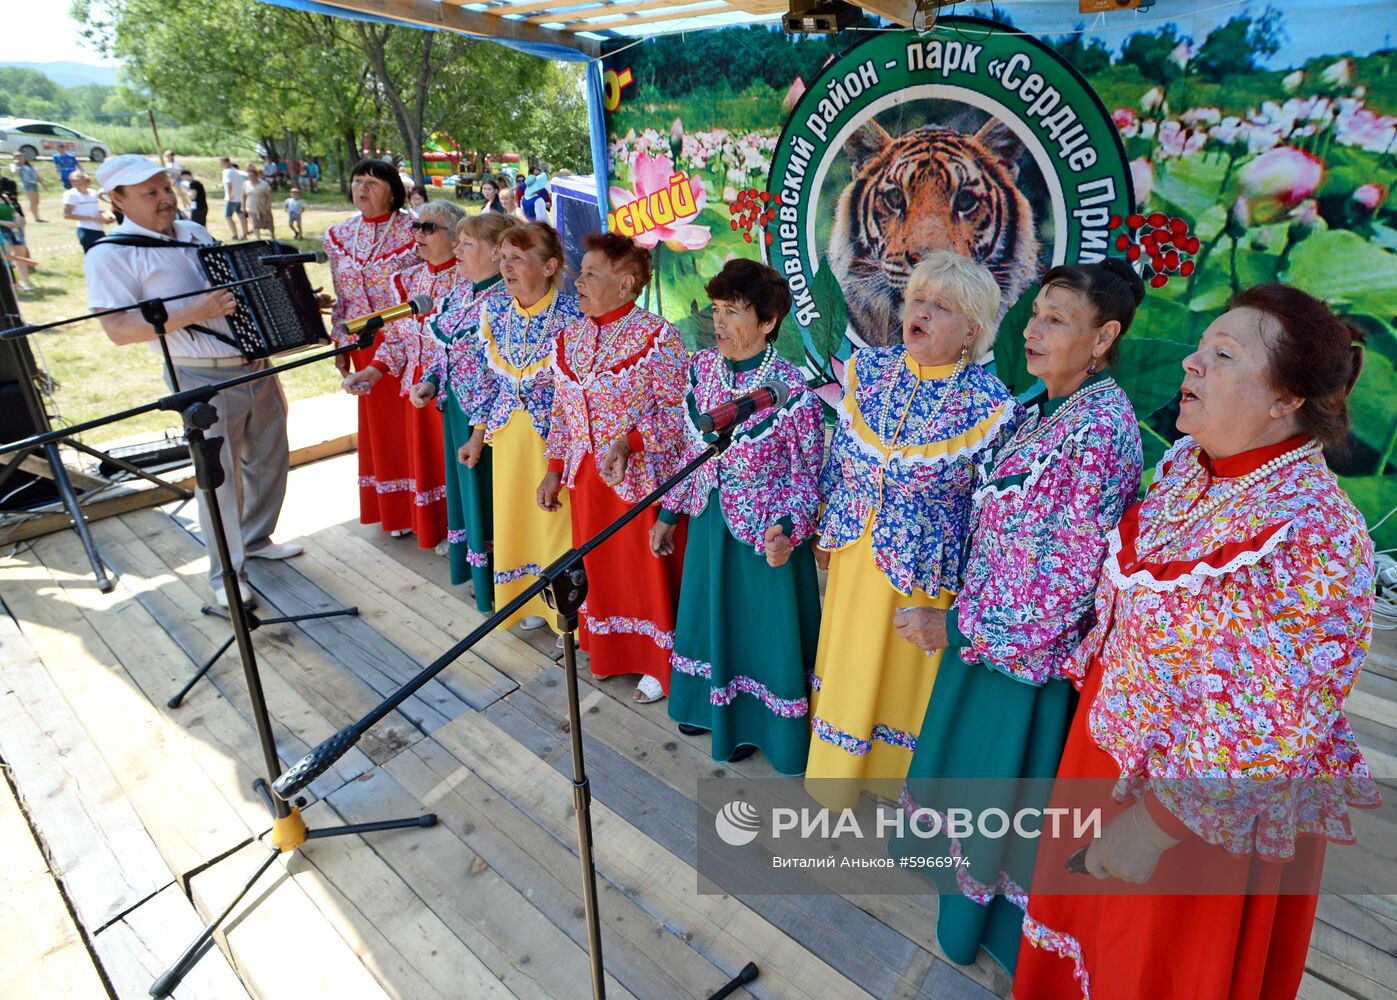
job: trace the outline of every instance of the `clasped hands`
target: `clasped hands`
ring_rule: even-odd
[[[899,610],[892,620],[896,635],[922,650],[929,652],[946,648],[950,644],[946,627],[947,613],[944,609],[924,608],[906,608]]]

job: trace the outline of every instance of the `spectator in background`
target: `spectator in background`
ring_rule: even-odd
[[[306,168],[309,188],[312,193],[318,193],[321,174],[321,168],[317,157],[312,157],[310,164]]]
[[[527,179],[524,170],[521,169],[515,176],[514,183],[515,206],[519,207],[523,205],[525,200]]]
[[[39,193],[42,186],[42,181],[37,169],[23,153],[16,153],[13,158],[11,169],[15,175],[20,188],[27,198],[34,221],[41,223],[45,221],[39,215]]]
[[[310,183],[310,158],[299,161],[296,167],[296,179],[300,187],[305,191],[311,190]]]
[[[245,238],[247,233],[246,217],[243,207],[243,191],[247,178],[228,157],[224,157],[220,160],[223,170],[222,181],[225,205],[225,218],[228,222],[232,239]]]
[[[548,191],[549,177],[547,171],[547,164],[532,166],[531,172],[525,183],[524,193],[520,201],[525,217],[532,221],[549,221],[549,211],[551,200]]]
[[[298,158],[291,161],[289,170],[286,176],[288,185],[294,186],[299,183],[304,183],[301,179],[303,165],[301,160]]]
[[[0,251],[6,262],[14,268],[18,290],[33,291],[34,287],[29,280],[30,269],[37,269],[37,263],[29,257],[24,234],[24,214],[19,205],[18,188],[15,182],[8,178],[0,178]]]
[[[191,220],[202,226],[206,225],[208,210],[207,197],[204,185],[193,174],[189,169],[182,169],[180,173],[180,185],[189,192]]]
[[[284,204],[288,220],[288,225],[296,239],[304,239],[302,228],[302,217],[304,209],[304,203],[301,199],[301,191],[299,187],[292,187]]]
[[[283,160],[277,160],[276,164],[277,170],[277,184],[283,187],[288,187],[295,182],[290,173],[287,162]]]
[[[499,200],[504,214],[523,219],[523,214],[519,208],[515,188],[511,186],[504,186],[499,191]]]
[[[262,169],[263,177],[271,189],[275,190],[278,182],[279,172],[278,165],[276,161],[269,157],[265,159]]]
[[[63,218],[77,222],[77,237],[85,254],[105,233],[105,225],[112,223],[114,218],[103,210],[96,193],[91,190],[88,176],[83,170],[76,170],[70,177],[71,187],[62,195]]]
[[[408,209],[416,217],[429,200],[425,188],[419,185],[413,185],[408,188],[409,192],[408,201]]]
[[[182,167],[178,164],[175,154],[170,150],[165,150],[162,155],[162,161],[181,208],[187,212],[190,205],[190,199],[189,192],[182,182]]]
[[[481,212],[492,212],[500,214],[509,214],[501,202],[499,185],[493,178],[487,175],[481,182],[481,191],[484,204]]]
[[[79,162],[74,154],[68,151],[54,154],[52,158],[64,190],[68,189],[71,185],[70,180],[71,174],[79,168]]]
[[[248,179],[243,192],[243,205],[246,218],[245,223],[250,238],[258,239],[263,229],[267,230],[269,239],[275,239],[274,222],[272,203],[272,188],[265,178],[262,169],[254,165],[250,165],[248,171]]]

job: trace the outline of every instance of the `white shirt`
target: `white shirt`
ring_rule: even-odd
[[[205,287],[209,285],[194,248],[154,248],[112,245],[96,245],[84,257],[89,309],[96,310],[128,305],[147,299],[174,295]],[[237,349],[211,336],[192,330],[167,330],[167,342],[173,358],[216,358],[241,356]],[[212,245],[216,241],[204,227],[190,221],[178,220],[174,223],[177,241]],[[138,226],[129,217],[112,233],[137,235],[167,240],[171,237]],[[232,335],[225,319],[220,318],[201,324],[228,336]],[[192,300],[186,299],[167,305],[171,312]],[[160,350],[158,341],[152,340],[149,346],[158,354]]]
[[[227,200],[240,202],[244,183],[247,177],[243,172],[234,167],[228,167],[223,172],[222,180],[225,190],[225,196]]]
[[[70,188],[63,193],[61,202],[65,208],[71,205],[76,215],[80,216],[99,216],[102,210],[97,194],[91,188],[85,193],[81,193],[75,188]],[[101,222],[79,217],[77,221],[77,228],[105,232],[105,227]]]

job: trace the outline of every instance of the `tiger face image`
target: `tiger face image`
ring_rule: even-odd
[[[930,251],[947,248],[984,264],[996,278],[1002,293],[1000,318],[1036,276],[1039,247],[1032,207],[1017,185],[1018,163],[1025,151],[1017,135],[993,117],[973,134],[928,124],[894,138],[872,118],[851,134],[844,146],[853,177],[837,202],[828,253],[829,263],[843,290],[852,332],[869,347],[900,343],[903,294],[912,269]]]

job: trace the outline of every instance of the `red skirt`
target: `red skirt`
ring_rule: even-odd
[[[651,507],[583,559],[588,581],[588,595],[580,617],[579,638],[582,648],[589,653],[591,672],[603,676],[641,673],[656,678],[668,696],[671,659],[687,524],[681,523],[674,534],[675,552],[661,559],[651,555],[648,536],[658,517],[658,508]],[[574,547],[593,537],[630,508],[598,475],[591,455],[583,456],[569,499]]]
[[[397,379],[381,378],[369,394],[358,397],[358,453],[361,524],[379,523],[385,532],[413,529],[414,525],[414,490],[408,450],[403,446],[406,439],[406,417]],[[382,339],[380,330],[371,348],[350,353],[352,369],[357,372],[369,365]]]
[[[1078,896],[1046,894],[1045,884],[1060,892],[1066,880],[1092,878],[1088,875],[1064,875],[1065,860],[1080,846],[1071,840],[1042,838],[1039,856],[1017,963],[1013,989],[1015,1000],[1064,1000],[1091,997],[1112,1000],[1293,1000],[1300,987],[1317,907],[1317,895],[1294,892],[1294,886],[1319,886],[1326,843],[1316,836],[1298,839],[1295,858],[1285,865],[1233,855],[1192,836],[1164,853],[1150,882],[1197,886],[1200,871],[1206,872],[1204,884],[1236,886],[1240,891],[1227,895],[1147,895],[1138,888],[1110,880],[1121,891]],[[1092,663],[1060,763],[1057,777],[1100,779],[1103,788],[1120,775],[1115,761],[1092,740],[1086,724],[1099,687],[1101,669]],[[1104,825],[1131,804],[1101,803]],[[1284,884],[1289,894],[1274,893]]]
[[[412,527],[421,548],[431,549],[447,537],[447,514],[444,451],[443,417],[433,404],[417,409],[406,396],[399,396],[399,404],[406,410],[404,418],[410,473],[414,485],[413,496]],[[379,384],[391,381],[393,390],[400,387],[399,379],[387,375]],[[423,373],[419,367],[412,384],[420,383]]]

